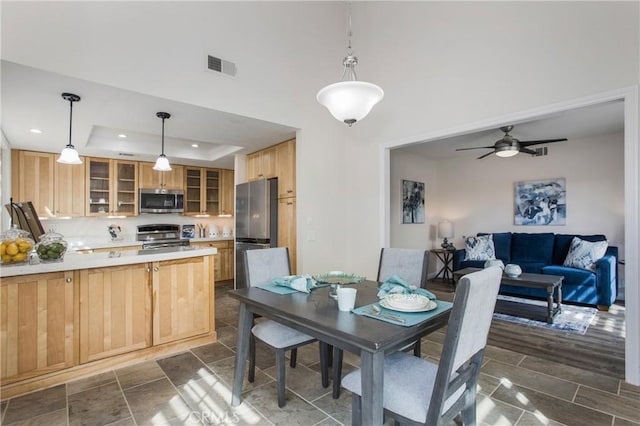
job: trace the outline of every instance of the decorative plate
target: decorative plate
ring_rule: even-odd
[[[318,275],[312,276],[318,283],[338,285],[337,284],[343,285],[346,284],[353,284],[361,282],[365,280],[365,277],[354,274],[351,274],[340,271],[332,271],[325,274]]]
[[[429,311],[437,308],[437,303],[422,295],[412,294],[391,294],[380,300],[380,305],[388,309],[404,312],[420,312]]]

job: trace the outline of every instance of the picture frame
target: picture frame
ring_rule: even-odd
[[[559,226],[566,225],[567,206],[566,205],[566,178],[554,178],[552,179],[536,180],[515,182],[514,191],[514,224],[526,226]]]
[[[403,179],[401,183],[401,190],[402,198],[401,202],[402,214],[402,224],[420,224],[425,223],[425,184],[426,183]]]

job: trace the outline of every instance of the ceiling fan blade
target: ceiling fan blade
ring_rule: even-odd
[[[495,148],[494,145],[490,145],[492,146],[479,147],[465,148],[456,149],[456,151],[470,150],[477,149],[493,149]]]
[[[550,143],[566,141],[569,140],[566,138],[561,138],[557,139],[540,140],[528,141],[520,141],[520,146],[524,146],[525,147],[540,144]]]
[[[495,153],[496,151],[494,150],[481,156],[476,159],[482,159]]]
[[[536,153],[536,151],[527,148],[521,147],[520,146],[519,152],[528,154],[533,155],[537,154]]]

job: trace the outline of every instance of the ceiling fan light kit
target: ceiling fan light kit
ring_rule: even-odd
[[[58,163],[65,164],[69,164],[73,165],[82,164],[82,162],[77,151],[72,143],[72,127],[73,105],[74,102],[78,102],[81,100],[80,96],[70,93],[65,92],[61,95],[63,99],[69,101],[70,105],[69,135],[69,142],[61,152],[60,156],[57,160]]]
[[[152,170],[161,171],[171,171],[172,169],[169,162],[168,158],[164,155],[164,125],[165,119],[168,119],[172,116],[168,113],[164,112],[157,112],[156,115],[157,117],[162,119],[162,144],[161,153],[157,159],[155,164]]]
[[[500,128],[500,130],[506,134],[502,138],[494,143],[494,145],[481,147],[463,148],[456,149],[456,151],[460,151],[478,149],[491,149],[494,150],[483,155],[477,158],[482,159],[494,154],[499,157],[505,158],[514,156],[521,152],[536,156],[538,155],[536,151],[528,148],[528,146],[566,141],[566,138],[551,139],[543,140],[521,141],[510,135],[509,133],[513,128],[515,126],[509,125]]]
[[[355,122],[360,120],[366,116],[377,103],[381,101],[384,96],[384,91],[378,86],[372,83],[361,81],[357,81],[357,76],[355,70],[358,60],[353,54],[351,50],[351,2],[348,5],[348,54],[343,60],[343,74],[340,82],[328,85],[319,91],[316,98],[321,105],[325,106],[336,119],[344,122],[351,127]]]

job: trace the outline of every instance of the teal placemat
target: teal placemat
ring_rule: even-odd
[[[390,310],[382,307],[378,302],[353,309],[352,312],[358,315],[361,315],[380,320],[396,325],[408,327],[418,324],[452,307],[452,302],[436,300],[437,308],[431,311],[425,312],[417,312],[413,313]],[[398,321],[373,314],[371,306],[375,304],[380,308],[382,313],[389,313],[404,319],[404,324]]]
[[[274,284],[271,283],[260,286],[255,287],[258,288],[278,294],[284,295],[288,294],[297,293],[298,291],[292,288]]]

